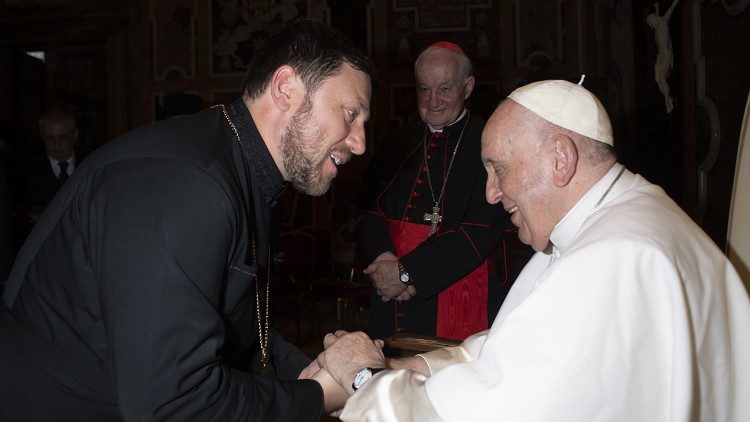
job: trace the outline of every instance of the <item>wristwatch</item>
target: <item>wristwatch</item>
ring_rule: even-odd
[[[355,391],[362,387],[371,377],[380,372],[386,369],[384,368],[370,368],[368,367],[363,369],[356,373],[352,386],[353,390]]]
[[[396,261],[398,262],[399,276],[401,282],[407,285],[412,285],[413,283],[409,274],[405,269],[403,265],[400,261]]]

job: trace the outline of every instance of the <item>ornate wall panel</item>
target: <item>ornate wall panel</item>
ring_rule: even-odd
[[[195,75],[196,45],[196,27],[195,22],[196,18],[197,0],[190,1],[178,0],[151,0],[150,15],[152,30],[153,71],[155,80],[193,79]]]
[[[563,0],[513,0],[515,64],[519,66],[544,65],[554,62],[564,62],[564,29],[562,9],[563,5]]]
[[[252,56],[256,50],[265,44],[269,33],[276,24],[307,16],[308,12],[307,1],[283,0],[279,1],[271,0],[250,1],[212,0],[211,5],[210,23],[211,45],[212,75],[230,75],[244,72]]]
[[[373,1],[375,1],[380,4],[385,3],[377,0],[351,0],[344,1],[328,0],[324,8],[325,16],[325,21],[335,28],[348,35],[358,47],[372,56],[374,52],[372,43],[373,15]]]
[[[419,121],[419,116],[417,110],[417,106],[414,83],[397,82],[390,85],[389,105],[390,113],[389,130],[393,130],[399,126],[410,122]]]
[[[241,96],[241,89],[237,89],[215,90],[210,90],[210,100],[211,104],[227,104],[232,102]]]
[[[462,46],[478,65],[498,64],[500,57],[500,33],[498,29],[500,21],[500,5],[490,0],[437,0],[429,1],[407,0],[394,0],[386,15],[387,41],[386,45],[388,69],[410,69],[416,56],[424,47],[438,40],[449,40]]]

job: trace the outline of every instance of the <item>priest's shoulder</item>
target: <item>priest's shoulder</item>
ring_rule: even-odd
[[[209,108],[195,114],[172,117],[145,125],[117,138],[112,142],[132,142],[157,143],[166,148],[193,147],[193,145],[205,145],[211,143],[210,141],[225,143],[228,139],[225,135],[225,119],[220,109],[216,108]]]
[[[106,161],[117,161],[122,159],[150,157],[179,158],[195,161],[206,161],[218,156],[228,149],[232,139],[225,128],[224,117],[220,109],[206,109],[193,115],[172,117],[164,120],[144,125],[116,138],[95,151],[91,156]]]

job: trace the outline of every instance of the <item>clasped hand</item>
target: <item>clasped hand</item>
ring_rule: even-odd
[[[407,301],[414,297],[418,291],[412,285],[408,285],[402,282],[399,277],[398,258],[391,252],[384,252],[373,261],[366,269],[362,272],[372,278],[373,286],[383,302],[386,302],[395,299],[400,302]]]
[[[300,373],[298,379],[312,379],[320,383],[324,393],[324,412],[337,416],[348,398],[353,392],[352,383],[357,372],[365,367],[380,368],[385,367],[385,360],[382,350],[385,343],[381,340],[372,340],[365,334],[361,332],[350,333],[340,330],[324,336],[323,344],[325,350]]]
[[[333,333],[327,334],[323,340],[325,350],[318,355],[317,362],[320,367],[328,372],[339,385],[350,394],[353,394],[352,382],[357,372],[364,368],[386,368],[384,355],[382,349],[384,345],[383,340],[371,340],[364,332],[348,332],[340,330]]]

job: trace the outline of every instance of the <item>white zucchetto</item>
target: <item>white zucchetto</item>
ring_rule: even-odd
[[[613,146],[613,137],[610,119],[604,107],[598,99],[581,85],[583,81],[583,76],[581,82],[576,84],[563,80],[551,80],[535,82],[516,89],[508,97],[519,104],[546,120],[556,125],[609,145]]]

